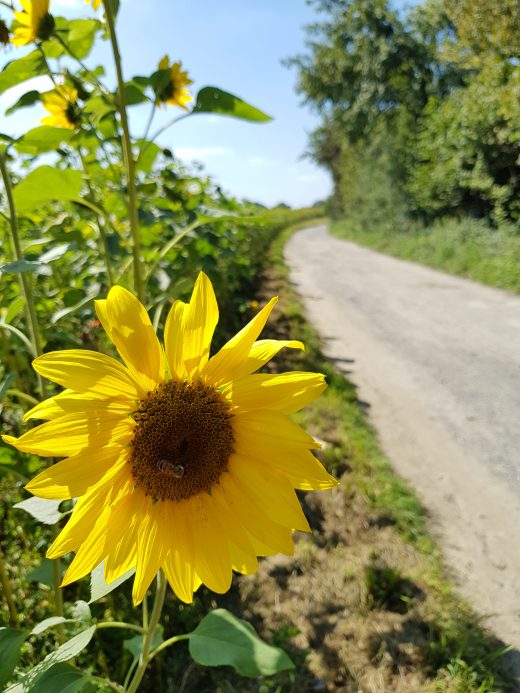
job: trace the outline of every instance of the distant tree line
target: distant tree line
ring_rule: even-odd
[[[378,223],[403,225],[416,218],[426,222],[444,215],[471,215],[497,224],[503,221],[520,222],[520,0],[429,0],[404,12],[396,11],[388,0],[308,0],[318,11],[320,21],[307,27],[307,52],[286,61],[298,71],[297,89],[321,115],[321,125],[311,134],[308,154],[331,173],[334,185],[333,210],[337,215],[353,215],[361,225]]]

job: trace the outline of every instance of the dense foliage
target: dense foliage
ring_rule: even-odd
[[[484,0],[429,0],[402,13],[392,8],[390,0],[310,0],[324,18],[308,28],[307,53],[287,61],[298,69],[298,89],[307,102],[319,110],[323,121],[311,137],[309,155],[331,172],[334,183],[334,211],[339,215],[347,214],[354,224],[365,229],[382,221],[390,228],[403,228],[412,217],[427,222],[442,215],[472,215],[495,224],[505,221],[517,222],[520,217],[520,10],[516,0],[495,3]]]

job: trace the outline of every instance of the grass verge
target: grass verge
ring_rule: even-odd
[[[492,228],[484,222],[468,218],[461,220],[449,219],[437,222],[428,228],[419,227],[402,230],[390,229],[386,226],[376,225],[365,231],[347,219],[334,223],[331,228],[333,234],[390,255],[422,264],[456,275],[463,276],[478,282],[520,294],[520,228],[511,224],[504,224],[497,228]]]

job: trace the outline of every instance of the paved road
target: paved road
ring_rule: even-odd
[[[502,638],[520,647],[520,558],[518,534],[520,525],[520,297],[392,258],[332,237],[322,226],[300,231],[292,237],[285,250],[292,278],[303,298],[309,318],[323,338],[326,352],[359,386],[360,398],[368,402],[372,419],[394,467],[414,485],[430,512],[448,560],[464,591]]]

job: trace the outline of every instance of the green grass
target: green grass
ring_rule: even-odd
[[[366,505],[367,517],[375,511],[389,520],[404,543],[412,545],[420,556],[420,567],[416,576],[428,593],[418,612],[427,630],[422,664],[431,676],[432,691],[449,691],[456,693],[507,691],[518,690],[501,662],[504,649],[499,641],[487,632],[471,609],[458,595],[446,575],[440,550],[429,533],[425,511],[412,489],[394,473],[379,446],[376,435],[357,398],[355,386],[349,381],[323,356],[318,335],[306,320],[301,302],[288,281],[288,270],[283,261],[283,247],[296,228],[292,227],[279,236],[272,245],[270,256],[270,273],[275,277],[274,284],[280,291],[283,303],[282,311],[288,334],[295,335],[305,343],[306,351],[298,360],[297,369],[325,372],[329,388],[314,404],[299,415],[299,422],[314,434],[328,441],[322,460],[332,473],[342,474],[347,459],[349,470],[344,487],[348,500],[361,497]],[[379,559],[376,549],[360,578],[369,594],[383,592],[385,600],[391,599],[391,585],[402,586],[401,574],[383,565],[383,569],[377,567]],[[515,248],[520,254],[520,237]]]
[[[387,225],[376,224],[368,229],[363,229],[346,219],[333,224],[331,230],[334,235],[400,258],[429,266],[451,274],[463,276],[488,285],[518,293],[520,293],[520,227],[510,224],[504,224],[496,228],[492,228],[484,222],[468,218],[463,220],[448,219],[437,222],[428,228],[411,224],[405,229],[389,229]]]

